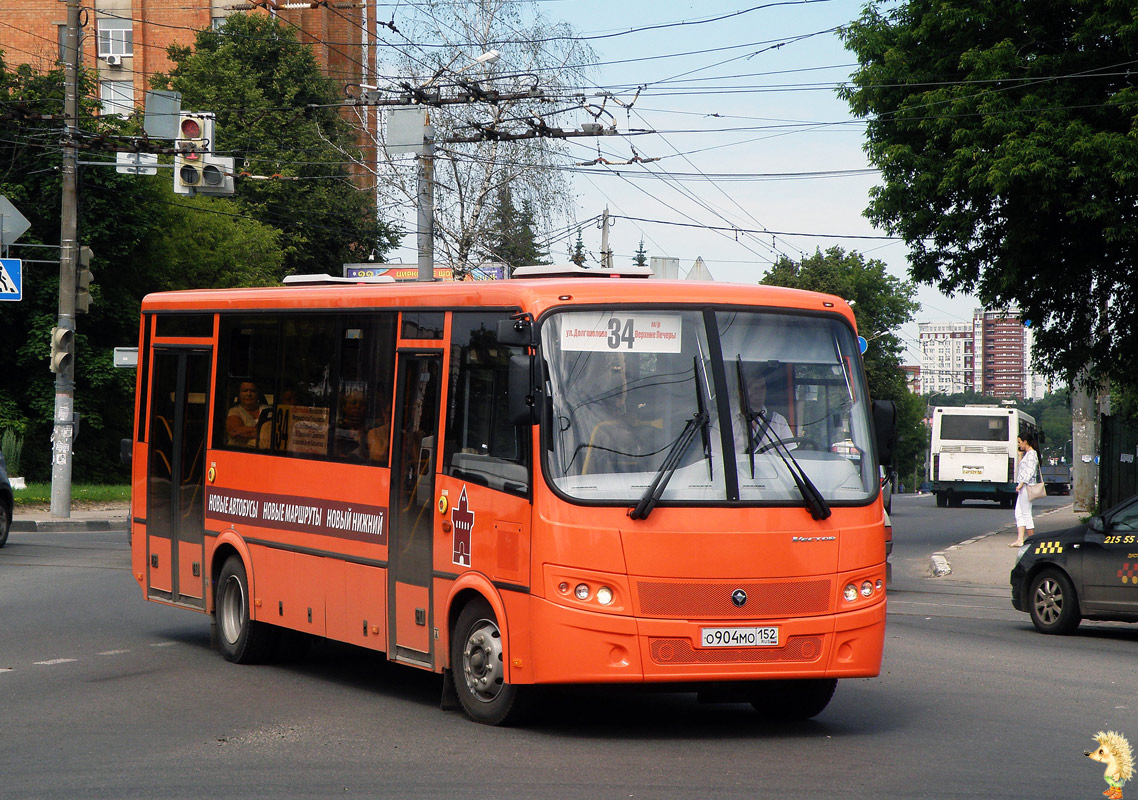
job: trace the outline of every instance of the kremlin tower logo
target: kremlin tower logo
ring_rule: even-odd
[[[471,536],[475,514],[468,509],[467,487],[463,486],[459,500],[451,513],[451,519],[453,527],[453,552],[452,563],[467,567],[471,566]]]

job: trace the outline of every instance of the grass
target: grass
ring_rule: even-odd
[[[71,484],[71,499],[73,503],[127,503],[130,498],[130,485]],[[26,489],[13,491],[16,506],[44,504],[51,504],[51,482],[29,482]]]

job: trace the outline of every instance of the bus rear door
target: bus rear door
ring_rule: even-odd
[[[433,650],[430,592],[431,585],[434,527],[438,515],[434,511],[435,484],[441,379],[441,353],[400,352],[398,356],[396,405],[393,417],[395,436],[393,444],[389,540],[389,654],[393,659],[431,666]]]
[[[203,565],[205,452],[212,359],[210,349],[156,346],[153,351],[153,374],[150,398],[146,528],[147,593],[150,598],[204,609],[206,571]]]

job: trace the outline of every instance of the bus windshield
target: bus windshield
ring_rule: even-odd
[[[568,497],[586,501],[638,503],[654,486],[660,500],[697,503],[735,500],[758,504],[802,504],[806,494],[801,484],[813,484],[827,503],[864,503],[877,489],[866,397],[853,330],[834,318],[755,310],[712,311],[646,308],[557,312],[543,322],[542,341],[548,372],[552,414],[547,416],[545,464],[551,483]]]

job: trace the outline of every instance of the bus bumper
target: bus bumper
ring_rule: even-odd
[[[513,683],[673,683],[744,680],[771,678],[826,678],[871,677],[879,675],[884,639],[886,600],[852,611],[793,620],[731,621],[704,621],[640,619],[564,607],[536,597],[532,599],[532,628],[542,633],[530,641],[530,668],[513,672]],[[780,644],[776,647],[702,647],[700,641],[702,628],[737,628],[778,626]]]

